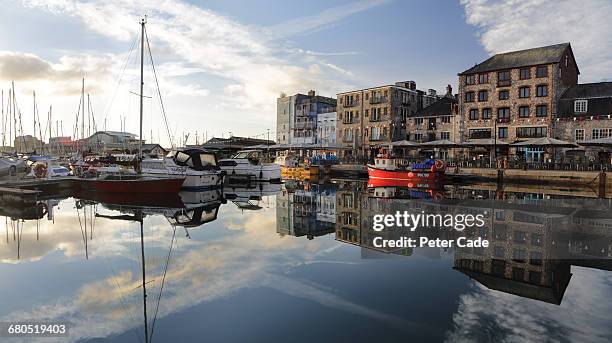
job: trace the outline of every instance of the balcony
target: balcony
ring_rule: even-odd
[[[295,125],[295,129],[301,130],[304,129],[315,129],[316,127],[316,123],[314,122],[296,122]]]
[[[371,97],[369,101],[370,104],[377,104],[384,103],[388,101],[387,97]]]
[[[359,106],[359,103],[361,102],[353,100],[355,101],[348,101],[343,104],[343,107],[346,108],[354,107]]]
[[[388,137],[383,135],[378,135],[380,136],[370,137],[370,142],[387,141],[388,141]]]
[[[510,122],[510,118],[508,116],[507,118],[505,117],[503,118],[498,118],[497,121],[499,123],[508,123]]]
[[[342,124],[355,124],[359,122],[354,118],[350,119],[344,119],[342,120]]]
[[[378,122],[383,121],[383,119],[382,115],[371,115],[369,119],[370,122]]]

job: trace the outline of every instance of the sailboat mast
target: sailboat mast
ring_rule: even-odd
[[[83,145],[84,143],[85,122],[85,105],[84,78],[82,80],[82,103],[81,101],[82,106],[81,127],[81,136],[82,141]]]
[[[145,18],[141,19],[141,50],[140,73],[140,117],[139,140],[139,153],[138,158],[142,160],[142,148],[143,126],[143,95],[144,77],[143,73],[144,65],[144,33],[146,20],[146,16]]]

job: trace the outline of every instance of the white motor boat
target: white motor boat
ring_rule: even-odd
[[[0,176],[16,176],[20,172],[24,172],[28,169],[26,163],[23,159],[11,157],[0,157]]]
[[[181,189],[190,190],[202,189],[220,186],[223,180],[223,173],[217,164],[216,158],[213,152],[200,149],[190,148],[192,149],[179,149],[170,151],[164,159],[143,159],[141,166],[142,175],[159,176],[169,175],[176,176],[185,176],[185,180]]]
[[[236,176],[237,177],[244,177],[256,181],[280,181],[281,177],[281,167],[279,164],[262,162],[264,155],[262,150],[244,150],[239,152],[231,158],[227,159],[223,159],[219,161],[219,165],[222,170],[225,171],[228,177]]]
[[[27,177],[44,178],[65,177],[70,176],[70,169],[66,167],[60,165],[58,159],[47,156],[30,156],[28,160],[28,164],[30,165],[30,171]]]

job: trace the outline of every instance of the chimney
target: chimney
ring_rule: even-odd
[[[452,91],[452,87],[449,83],[446,88],[446,95],[444,96],[452,98],[453,96]]]
[[[428,89],[428,95],[430,96],[434,96],[434,98],[437,94],[437,91],[434,89]]]
[[[315,95],[315,90],[309,90],[308,95],[310,97],[314,97]]]
[[[416,90],[416,82],[414,81],[403,81],[401,82],[396,82],[395,85],[401,87],[403,87],[412,90]]]

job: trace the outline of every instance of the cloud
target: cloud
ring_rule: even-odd
[[[310,33],[317,31],[343,19],[355,14],[391,2],[387,0],[364,0],[334,7],[325,10],[317,14],[310,16],[293,19],[277,24],[266,29],[271,37],[275,39],[284,38],[306,32]]]
[[[605,0],[585,0],[578,3],[570,0],[555,1],[549,0],[507,1],[461,0],[461,4],[465,7],[466,22],[477,27],[479,39],[486,51],[492,54],[566,42],[570,42],[581,72],[580,82],[593,82],[612,79],[612,60],[609,55],[612,50],[612,22],[609,17],[612,12],[612,2]]]
[[[485,341],[508,342],[542,342],[546,341],[591,342],[607,342],[612,334],[612,328],[609,324],[609,314],[612,310],[612,303],[600,300],[607,298],[608,286],[612,281],[612,276],[605,271],[572,267],[572,281],[567,289],[561,306],[550,304],[496,291],[489,290],[472,280],[470,292],[460,296],[458,310],[453,316],[453,329],[447,333],[446,341],[453,342]]]
[[[85,75],[89,75],[98,82],[89,90],[100,90],[112,68],[114,61],[112,55],[97,55],[77,54],[61,57],[57,64],[30,53],[0,51],[0,81],[13,81],[24,84],[28,88],[43,88],[51,90],[50,94],[63,95],[72,95],[80,93],[80,81]]]

